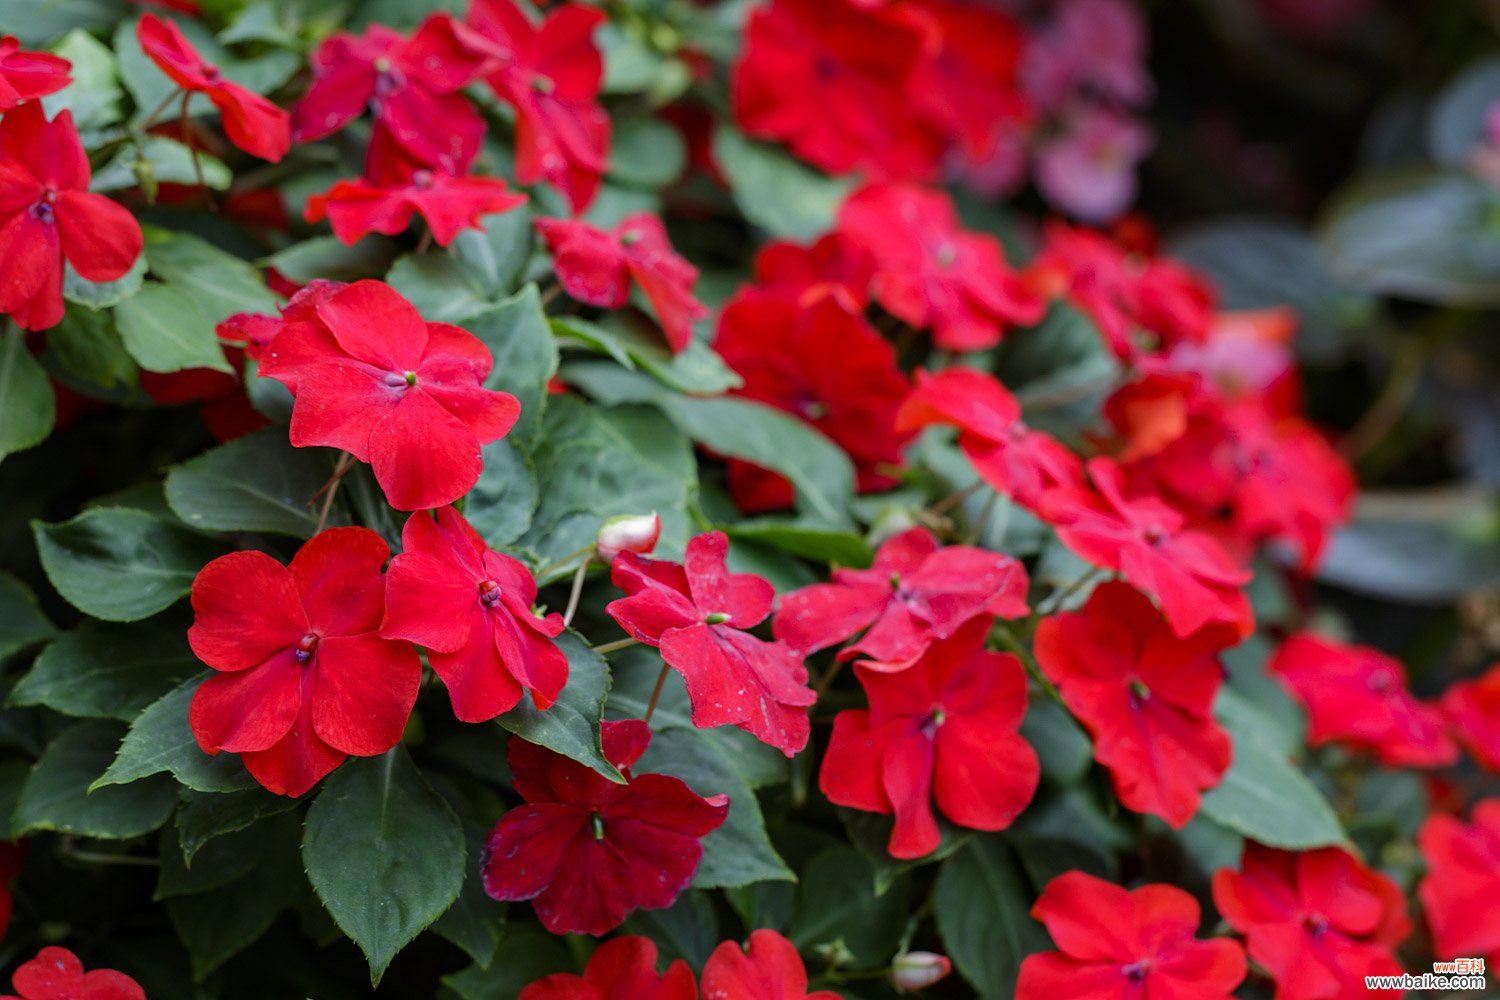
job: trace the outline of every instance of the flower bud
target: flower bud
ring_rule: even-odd
[[[600,559],[611,564],[616,556],[626,551],[638,554],[650,553],[654,548],[660,535],[661,523],[658,515],[653,511],[650,515],[622,515],[610,518],[601,526],[596,541],[596,550]]]
[[[946,956],[924,951],[902,953],[895,958],[892,968],[892,981],[899,991],[915,991],[931,986],[947,976],[951,970],[951,962]]]

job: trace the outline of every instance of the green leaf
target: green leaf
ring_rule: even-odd
[[[615,781],[623,780],[612,764],[604,757],[599,734],[599,726],[610,685],[610,673],[607,664],[577,633],[568,630],[555,640],[567,657],[569,668],[568,681],[556,702],[546,712],[536,709],[528,692],[516,707],[498,717],[497,722],[506,730],[530,742],[544,747],[578,762]]]
[[[300,800],[276,795],[258,786],[235,792],[226,793],[182,791],[182,803],[176,815],[176,825],[184,862],[193,865],[195,857],[205,846],[218,838],[247,828],[264,818],[286,812],[298,807]]]
[[[6,32],[12,33],[29,46],[42,46],[75,29],[107,28],[124,16],[127,6],[124,0],[6,0]]]
[[[1031,702],[1022,723],[1021,735],[1036,750],[1044,776],[1063,785],[1078,782],[1089,769],[1093,747],[1087,735],[1069,713],[1050,698],[1040,698]]]
[[[229,753],[210,755],[201,749],[189,726],[189,708],[194,694],[203,677],[194,677],[154,702],[135,719],[109,768],[92,784],[91,789],[132,783],[163,772],[171,772],[184,786],[206,792],[232,792],[252,787],[255,783],[236,755]]]
[[[165,480],[165,495],[175,514],[192,527],[217,531],[267,531],[309,539],[318,527],[318,510],[311,500],[332,474],[333,464],[323,449],[294,448],[288,443],[285,428],[275,427],[229,442],[171,469]]]
[[[722,126],[715,132],[713,143],[714,159],[723,168],[736,204],[747,219],[765,229],[773,236],[809,243],[833,228],[839,206],[854,186],[854,179],[828,177],[798,162],[785,149],[749,139],[733,128]]]
[[[1487,143],[1485,123],[1487,112],[1500,97],[1500,59],[1490,57],[1469,66],[1451,80],[1434,101],[1427,120],[1427,144],[1433,159],[1441,165],[1460,168],[1467,167],[1477,149]]]
[[[860,850],[873,867],[875,891],[878,896],[887,892],[900,876],[917,868],[944,860],[962,847],[975,832],[956,825],[941,816],[936,817],[941,838],[937,847],[929,856],[913,859],[896,859],[889,854],[889,844],[894,825],[893,816],[840,807],[838,811],[850,841]]]
[[[54,426],[55,412],[55,398],[51,383],[43,369],[27,350],[24,333],[16,327],[0,332],[0,460],[8,455],[34,446],[46,439]]]
[[[154,615],[187,594],[198,569],[222,552],[215,544],[138,509],[105,507],[88,509],[71,520],[57,524],[32,523],[41,564],[55,589],[73,606],[95,618],[127,623]]]
[[[191,958],[194,981],[201,982],[216,969],[259,939],[269,930],[277,915],[294,904],[298,895],[292,872],[272,871],[263,868],[228,885],[197,894],[167,898],[165,908],[176,934]]]
[[[846,567],[867,567],[874,556],[863,536],[851,531],[832,530],[821,524],[804,524],[794,520],[768,517],[726,524],[721,526],[732,540],[744,540],[765,544],[799,557]]]
[[[742,385],[742,379],[703,341],[694,339],[680,354],[673,354],[659,334],[634,326],[618,324],[609,328],[571,316],[553,317],[550,322],[557,336],[608,356],[628,370],[638,366],[669,388],[695,395],[717,395]]]
[[[465,877],[465,841],[461,823],[447,803],[427,784],[402,745],[378,757],[350,760],[329,778],[307,814],[303,852],[305,867],[314,890],[340,928],[360,947],[369,961],[372,983],[377,983],[394,956],[421,931],[443,914],[458,896]]]
[[[484,384],[487,389],[509,392],[521,402],[520,417],[508,436],[525,452],[533,447],[540,432],[547,401],[547,382],[558,368],[558,350],[534,286],[530,284],[520,292],[493,307],[469,317],[465,326],[490,348],[495,364]]]
[[[18,801],[12,823],[12,834],[19,837],[37,831],[48,830],[108,839],[126,839],[151,832],[167,822],[176,801],[175,784],[166,777],[158,778],[127,788],[107,788],[91,792],[88,788],[109,764],[124,727],[108,720],[89,720],[75,724],[55,738],[32,769]]]
[[[146,227],[145,232],[145,253],[152,273],[177,289],[189,295],[214,325],[237,313],[276,313],[277,299],[266,285],[261,274],[253,264],[217,248],[205,240],[189,234]]]
[[[47,332],[47,344],[53,360],[65,373],[104,389],[133,385],[138,367],[126,351],[114,325],[112,314],[106,311],[94,311],[90,309],[73,309],[66,312],[62,321]]]
[[[1013,996],[1021,962],[1028,955],[1049,948],[1047,933],[1028,916],[1032,903],[1011,851],[996,835],[984,834],[974,837],[942,867],[935,884],[933,899],[937,924],[948,953],[961,974],[975,988],[982,1000],[1007,1000]]]
[[[538,502],[536,477],[530,463],[517,446],[506,438],[486,445],[482,450],[483,466],[479,479],[466,497],[464,508],[464,516],[492,548],[509,544],[524,534],[530,524]]]
[[[523,205],[506,212],[482,217],[483,229],[465,229],[457,235],[448,250],[449,255],[464,267],[485,300],[496,301],[514,291],[530,258],[534,241],[533,216],[530,207]]]
[[[820,852],[807,865],[800,879],[797,905],[786,935],[804,953],[841,942],[853,955],[852,966],[857,969],[872,969],[886,963],[896,952],[910,909],[910,879],[900,877],[889,891],[877,896],[875,871],[868,859],[853,847],[838,846]]]
[[[121,118],[120,101],[124,92],[120,89],[113,51],[84,29],[74,28],[53,49],[53,53],[69,61],[72,81],[63,91],[42,98],[43,106],[49,118],[53,118],[63,109],[71,110],[75,127],[84,135],[116,124]]]
[[[463,1000],[515,1000],[525,986],[553,972],[576,971],[562,938],[523,924],[507,928],[492,961],[486,966],[476,963],[463,971],[444,976],[441,983]]]
[[[653,190],[664,188],[680,177],[687,162],[687,148],[680,131],[660,119],[652,117],[622,117],[615,119],[608,174],[616,182],[627,186]]]
[[[474,278],[461,263],[447,254],[430,253],[406,254],[397,259],[386,278],[387,283],[411,302],[425,320],[463,324],[469,317],[486,308],[489,303],[483,296]]]
[[[7,573],[0,572],[0,661],[13,654],[52,637],[55,630],[45,614],[41,611],[33,594],[21,581]]]
[[[117,327],[126,349],[142,368],[155,372],[172,372],[193,368],[208,368],[225,372],[231,371],[215,332],[214,323],[193,298],[184,291],[172,285],[154,283],[145,286],[136,294],[119,304],[115,311]]]
[[[695,968],[701,968],[722,939],[718,918],[711,894],[697,889],[688,889],[680,894],[670,907],[658,910],[639,910],[630,915],[621,929],[627,933],[644,935],[658,944],[660,961],[665,964],[682,958]]]
[[[142,287],[147,269],[145,255],[139,255],[127,273],[110,282],[92,282],[80,277],[69,263],[64,269],[63,293],[66,300],[96,311],[115,306],[138,293]]]
[[[289,280],[302,285],[319,278],[350,282],[366,278],[379,278],[387,274],[399,251],[396,243],[388,237],[371,234],[349,247],[333,236],[320,236],[291,245],[259,261],[261,265],[274,268]]]
[[[489,831],[487,827],[474,823],[465,823],[466,871],[470,873],[453,905],[431,926],[432,931],[464,950],[480,968],[488,968],[499,943],[507,906],[490,897],[485,890],[479,874]]]
[[[119,625],[86,621],[74,630],[60,635],[39,654],[32,669],[19,681],[6,702],[11,705],[43,705],[70,716],[133,720],[142,710],[202,667],[191,652],[180,629],[166,629],[147,623]]]
[[[182,142],[161,136],[150,136],[138,147],[128,145],[93,175],[89,187],[93,192],[109,192],[133,188],[140,184],[140,169],[149,170],[149,177],[158,183],[174,183],[223,190],[229,188],[233,175],[229,168],[218,158],[200,149],[196,151],[196,166],[194,150]]]
[[[1135,837],[1109,818],[1104,808],[1085,786],[1076,784],[1060,789],[1044,788],[1005,835],[1035,887],[1042,888],[1053,878],[1069,870],[1082,870],[1099,877],[1114,880],[1118,873],[1117,855],[1135,845]]]

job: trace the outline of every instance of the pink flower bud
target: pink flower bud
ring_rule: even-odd
[[[903,991],[916,991],[932,985],[946,977],[951,971],[951,961],[944,955],[922,951],[899,954],[892,964],[892,980],[897,989]]]
[[[610,518],[601,527],[596,540],[596,549],[599,557],[607,563],[612,563],[615,557],[625,551],[640,554],[650,553],[657,543],[661,529],[660,517],[654,512],[648,515],[623,515]]]

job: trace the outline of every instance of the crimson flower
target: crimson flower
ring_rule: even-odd
[[[917,328],[932,328],[936,345],[951,351],[976,351],[995,346],[1007,325],[1037,323],[1046,307],[1005,263],[998,238],[961,229],[951,199],[943,192],[910,185],[876,183],[856,191],[840,207],[838,229],[868,250],[875,262],[872,297],[891,314]]]
[[[869,700],[869,710],[844,710],[837,715],[819,778],[819,787],[833,803],[896,817],[887,850],[896,858],[919,858],[938,848],[941,837],[932,808],[933,799],[947,818],[960,825],[982,830],[1006,829],[1033,798],[1040,776],[1037,754],[1018,732],[1027,705],[1026,676],[1016,656],[985,651],[983,644],[993,619],[987,616],[971,620],[949,638],[936,641],[915,664],[897,673],[882,673],[860,665],[855,670]]]
[[[682,351],[692,342],[692,323],[708,315],[708,309],[692,295],[699,271],[673,250],[660,218],[644,212],[627,216],[612,230],[602,230],[582,221],[542,218],[535,221],[554,257],[554,264],[560,283],[570,296],[589,304],[612,309],[626,305],[632,279],[648,299],[674,353]]]
[[[605,610],[635,639],[660,648],[664,662],[683,675],[691,703],[693,724],[702,729],[731,723],[791,757],[805,748],[811,730],[805,709],[817,699],[806,685],[808,675],[800,657],[784,643],[764,641],[746,632],[769,616],[775,592],[770,583],[756,574],[729,574],[725,564],[728,544],[725,534],[715,531],[689,540],[683,564],[646,558],[624,551],[613,560],[611,579],[628,597],[611,602]]]
[[[532,900],[539,919],[550,932],[602,935],[620,924],[631,910],[667,908],[690,882],[702,856],[701,838],[720,826],[728,812],[728,796],[700,797],[678,778],[658,774],[634,775],[628,771],[650,744],[650,728],[638,720],[601,723],[603,755],[625,775],[625,784],[615,783],[579,763],[518,738],[511,739],[507,753],[515,790],[527,803],[504,814],[488,838],[482,872],[485,889],[494,899],[508,901]]]
[[[1332,1000],[1367,995],[1363,978],[1368,975],[1400,975],[1402,970],[1393,957],[1393,949],[1410,931],[1404,893],[1394,881],[1364,865],[1340,846],[1305,852],[1288,852],[1250,842],[1245,845],[1239,872],[1224,868],[1213,876],[1213,902],[1230,925],[1245,936],[1250,957],[1266,969],[1277,983],[1276,1000]]]
[[[1445,731],[1443,716],[1436,707],[1419,702],[1408,689],[1403,664],[1373,648],[1348,645],[1308,633],[1299,633],[1287,639],[1278,649],[1267,666],[1306,708],[1309,720],[1308,742],[1312,747],[1335,742],[1372,753],[1379,761],[1392,766],[1433,767],[1454,763],[1458,750]]]
[[[509,394],[482,387],[494,363],[487,347],[469,332],[450,324],[425,322],[411,304],[387,284],[366,280],[339,289],[315,304],[315,320],[287,324],[262,354],[259,373],[285,383],[295,398],[290,430],[290,442],[297,447],[321,445],[339,448],[370,464],[390,504],[403,511],[448,505],[472,488],[482,469],[480,446],[505,436],[519,415],[519,402]]]
[[[1493,772],[1500,772],[1500,662],[1479,677],[1454,683],[1448,687],[1441,700],[1441,709],[1448,719],[1453,733],[1479,764]]]
[[[1488,798],[1474,804],[1471,823],[1466,825],[1455,816],[1439,813],[1428,818],[1418,833],[1418,842],[1428,872],[1417,888],[1438,955],[1442,957],[1485,957],[1488,970],[1500,963],[1500,799]]]
[[[427,647],[429,663],[448,688],[457,718],[465,722],[484,722],[514,707],[527,689],[540,710],[552,706],[568,679],[568,661],[552,640],[565,628],[557,612],[540,619],[532,612],[538,585],[520,561],[491,550],[470,524],[450,505],[429,514],[421,510],[410,516],[403,531],[403,553],[395,557],[386,576],[386,610],[381,632],[387,638],[404,639]]]
[[[1027,98],[1021,93],[1018,75],[1025,39],[1019,26],[1004,10],[949,0],[919,0],[916,6],[934,23],[937,51],[920,65],[917,84],[910,89],[911,97],[928,117],[940,124],[966,162],[978,165],[991,162],[1005,137],[1016,134],[1030,114]]]
[[[592,39],[594,29],[606,19],[603,12],[574,3],[559,4],[538,27],[512,0],[473,0],[466,22],[481,38],[492,59],[484,74],[496,94],[516,110],[516,179],[527,186],[545,180],[561,192],[574,212],[582,212],[593,200],[607,166],[611,130],[610,119],[598,101],[603,75],[603,59]]]
[[[869,570],[834,568],[831,582],[811,585],[783,596],[772,625],[775,636],[804,655],[842,642],[867,629],[859,641],[839,652],[841,661],[863,655],[870,658],[861,664],[871,671],[892,672],[905,669],[923,655],[935,640],[948,638],[969,621],[988,614],[1013,619],[1027,615],[1025,567],[1009,555],[966,546],[940,547],[930,530],[917,526],[888,539],[880,547]]]
[[[0,117],[0,314],[7,314],[24,329],[43,330],[58,324],[64,313],[62,293],[65,260],[84,279],[97,282],[112,281],[128,273],[144,247],[140,227],[129,211],[104,196],[87,192],[91,171],[69,110],[48,122],[39,101],[27,101]]]
[[[420,687],[422,665],[411,645],[382,638],[378,632],[385,606],[381,571],[390,549],[377,533],[365,528],[334,528],[323,531],[303,545],[287,567],[261,551],[241,551],[212,560],[196,576],[190,598],[196,618],[187,635],[196,656],[218,672],[195,690],[190,709],[190,726],[205,753],[237,752],[252,775],[271,792],[299,797],[349,756],[371,756],[386,752],[399,741]]]
[[[19,996],[0,996],[0,1000],[146,1000],[146,993],[134,979],[116,970],[96,970],[86,973],[80,960],[70,951],[59,946],[44,947],[31,959],[18,967],[12,977],[12,987]]]
[[[235,146],[253,155],[272,162],[278,161],[289,151],[291,139],[290,115],[266,98],[224,77],[219,68],[205,61],[175,23],[147,12],[136,25],[137,38],[145,54],[182,89],[190,93],[203,93],[220,112],[226,135]]]
[[[589,959],[582,976],[564,973],[549,975],[525,987],[517,1000],[699,1000],[693,972],[682,959],[674,961],[664,974],[657,975],[656,968],[658,950],[654,941],[642,936],[622,936],[602,944]]]
[[[770,242],[761,247],[754,259],[755,282],[759,288],[806,302],[827,295],[833,297],[849,312],[863,312],[868,302],[868,290],[874,275],[874,264],[862,247],[836,230],[807,247],[784,241]]]
[[[7,35],[0,38],[0,112],[10,111],[23,101],[33,100],[61,90],[71,82],[69,61],[51,53],[23,50],[18,39]]]
[[[1032,916],[1044,924],[1059,950],[1030,955],[1022,963],[1016,990],[1016,1000],[1053,1000],[1059,996],[1082,1000],[1139,1000],[1143,997],[1189,1000],[1227,1000],[1248,971],[1243,948],[1231,939],[1196,940],[1201,913],[1197,901],[1188,893],[1171,885],[1149,884],[1132,891],[1079,871],[1071,871],[1051,880],[1032,909]]]
[[[702,1000],[840,1000],[839,994],[829,991],[807,992],[808,978],[804,964],[794,945],[775,930],[759,929],[750,934],[748,953],[735,941],[722,942],[712,953],[703,969],[702,984]]]

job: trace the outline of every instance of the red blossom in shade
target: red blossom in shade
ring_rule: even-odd
[[[527,185],[545,180],[561,192],[574,212],[582,212],[593,200],[607,166],[611,132],[610,119],[598,101],[603,75],[603,59],[592,37],[595,28],[606,19],[603,12],[574,3],[559,4],[537,27],[513,0],[473,0],[466,22],[484,41],[484,49],[492,59],[484,75],[497,95],[516,110],[516,180]]]
[[[204,681],[193,694],[189,722],[198,744],[206,753],[237,752],[252,775],[271,792],[297,797],[350,756],[371,756],[386,752],[399,741],[420,687],[422,665],[411,645],[382,638],[378,633],[384,609],[383,567],[390,549],[377,533],[365,528],[332,528],[305,543],[287,567],[261,551],[241,551],[210,561],[195,578],[190,599],[196,617],[187,638],[198,659],[220,672]]]
[[[379,24],[371,24],[360,37],[342,32],[324,41],[311,57],[312,85],[291,113],[292,137],[300,143],[333,134],[373,106],[377,131],[385,131],[407,156],[421,164],[459,175],[477,153],[485,127],[475,108],[460,92],[486,61],[460,23],[442,13],[429,16],[409,38]]]
[[[1500,662],[1479,677],[1454,683],[1445,691],[1441,700],[1441,709],[1447,718],[1454,736],[1480,765],[1493,772],[1500,772]]]
[[[806,746],[810,732],[806,709],[817,697],[806,685],[808,676],[801,657],[782,642],[764,642],[746,631],[769,616],[774,596],[772,585],[757,575],[728,573],[725,563],[729,543],[722,532],[710,532],[689,540],[683,565],[622,552],[612,563],[612,581],[629,596],[609,603],[606,610],[634,639],[660,648],[665,663],[683,674],[691,704],[693,725],[703,728],[732,724],[792,757]]]
[[[145,54],[182,89],[190,93],[203,93],[220,113],[225,133],[235,146],[255,156],[273,162],[279,161],[289,151],[291,139],[291,116],[266,98],[226,78],[218,67],[206,62],[174,22],[148,13],[142,16],[136,26],[137,38]]]
[[[1081,558],[1095,566],[1122,574],[1131,584],[1155,598],[1175,633],[1184,638],[1208,625],[1226,625],[1245,635],[1253,625],[1249,603],[1242,588],[1250,579],[1213,537],[1188,527],[1181,513],[1155,496],[1125,497],[1120,468],[1109,459],[1097,458],[1086,463],[1093,488],[1061,487],[1045,493],[1040,508],[1042,517],[1055,525],[1059,539]]]
[[[642,721],[602,722],[603,755],[625,775],[625,784],[613,782],[580,763],[515,737],[509,743],[508,758],[514,777],[513,788],[527,803],[504,814],[488,838],[482,873],[487,894],[501,901],[532,900],[539,919],[549,932],[601,935],[618,926],[632,910],[666,908],[690,882],[702,856],[701,839],[723,823],[729,805],[726,795],[703,799],[677,778],[657,774],[633,775],[629,769],[647,749],[651,731]]]
[[[8,927],[13,910],[14,901],[10,889],[10,883],[20,874],[27,852],[25,842],[0,841],[0,938],[4,935]]]
[[[948,820],[973,829],[998,830],[1008,827],[1031,801],[1039,780],[1038,757],[1018,731],[1027,706],[1026,677],[1019,660],[1014,655],[989,652],[982,647],[992,620],[987,616],[970,621],[951,637],[935,642],[913,666],[896,673],[883,673],[858,665],[855,671],[869,699],[869,710],[848,710],[838,713],[818,781],[823,794],[836,804],[896,817],[887,849],[894,858],[923,857],[938,848],[941,837],[933,810],[933,800]]]
[[[1402,970],[1393,957],[1393,949],[1410,931],[1404,893],[1394,881],[1364,865],[1341,847],[1329,847],[1307,852],[1289,852],[1251,843],[1245,846],[1239,871],[1221,869],[1213,878],[1213,899],[1223,918],[1246,938],[1249,956],[1268,971],[1277,984],[1276,1000],[1340,1000],[1368,995],[1363,978],[1368,975],[1400,975]]]
[[[139,225],[128,210],[104,196],[88,192],[91,170],[69,110],[48,122],[39,101],[27,101],[0,118],[0,311],[26,330],[43,330],[58,324],[64,313],[62,293],[65,260],[85,280],[100,282],[116,280],[128,272],[142,252],[143,238]]]
[[[205,368],[187,369],[169,373],[157,373],[142,370],[139,374],[141,388],[157,403],[163,405],[178,405],[191,402],[199,402],[202,421],[217,441],[229,441],[269,426],[271,421],[250,403],[242,380],[238,373],[243,367],[244,353],[237,348],[225,346],[225,355],[234,373]]]
[[[1428,818],[1418,833],[1418,843],[1428,871],[1418,887],[1418,896],[1433,936],[1436,953],[1442,958],[1484,957],[1489,971],[1500,962],[1500,799],[1488,798],[1474,804],[1471,824],[1464,824],[1458,817],[1439,813]]]
[[[840,1000],[839,994],[829,991],[807,992],[808,978],[804,964],[794,945],[775,930],[759,929],[750,934],[748,953],[735,941],[722,942],[714,951],[703,968],[702,985],[703,1000]]]
[[[772,624],[775,636],[803,655],[844,642],[865,629],[860,640],[839,653],[841,661],[864,655],[866,669],[889,672],[907,668],[925,653],[934,641],[947,638],[972,619],[989,615],[1018,619],[1028,614],[1025,567],[1009,555],[966,546],[940,547],[930,530],[917,526],[882,543],[869,570],[836,568],[829,583],[815,584],[784,595]]]
[[[839,231],[868,250],[875,262],[872,297],[891,314],[917,328],[932,328],[937,346],[954,351],[978,351],[997,344],[1006,326],[1040,321],[1046,307],[1005,263],[1001,246],[997,238],[961,229],[951,200],[944,192],[908,185],[875,183],[858,190],[843,203],[838,216]]]
[[[86,972],[76,955],[63,947],[43,947],[34,957],[17,968],[12,977],[12,987],[18,996],[0,996],[0,1000],[146,1000],[146,993],[135,980],[121,972],[103,969]]]
[[[630,282],[634,281],[650,303],[674,353],[684,350],[692,341],[692,323],[709,315],[706,307],[693,296],[692,289],[699,271],[673,250],[661,220],[651,213],[635,213],[624,218],[613,230],[602,230],[582,221],[544,218],[535,221],[554,257],[554,266],[563,288],[576,300],[609,309],[623,307],[628,300]]]
[[[69,61],[51,53],[23,50],[17,38],[7,35],[0,38],[0,112],[10,111],[23,101],[33,100],[61,90],[71,82]]]
[[[1372,753],[1380,761],[1391,766],[1436,767],[1455,762],[1459,751],[1445,731],[1443,716],[1436,707],[1419,702],[1408,689],[1402,663],[1370,647],[1349,645],[1307,633],[1299,633],[1284,641],[1267,666],[1308,710],[1310,746],[1337,743]]]
[[[909,437],[894,431],[895,411],[910,385],[898,367],[894,347],[872,329],[861,314],[849,311],[830,295],[805,303],[781,294],[747,289],[723,307],[714,347],[744,383],[734,394],[792,413],[824,433],[854,460],[860,492],[889,489],[898,482],[889,472],[902,464],[901,447]],[[736,459],[729,465],[730,489],[736,501],[746,512],[782,509],[792,506],[795,491],[783,476]]]
[[[1215,656],[1223,644],[1211,629],[1185,639],[1177,636],[1150,600],[1126,584],[1109,581],[1096,588],[1081,612],[1056,614],[1039,622],[1035,638],[1035,656],[1049,679],[1056,684],[1066,705],[1092,735],[1095,759],[1108,769],[1121,802],[1130,809],[1162,818],[1174,828],[1180,828],[1196,813],[1202,791],[1217,785],[1232,760],[1228,734],[1212,719],[1212,706],[1225,674]]]
[[[306,322],[288,323],[262,354],[259,373],[285,383],[295,397],[289,437],[293,445],[338,447],[369,463],[390,504],[402,511],[448,505],[471,489],[481,472],[481,446],[505,436],[519,415],[519,404],[514,396],[482,387],[494,363],[491,353],[477,337],[454,325],[425,322],[407,300],[384,283],[366,280],[340,288],[315,303],[315,316]]]
[[[899,431],[912,431],[938,423],[959,427],[958,445],[983,481],[1029,508],[1035,508],[1044,492],[1053,487],[1080,484],[1083,478],[1082,462],[1074,453],[1045,433],[1029,428],[1021,419],[1021,407],[1006,387],[991,375],[963,367],[951,367],[931,375],[919,370],[916,376],[917,386],[898,409],[895,424]]]
[[[1139,1000],[1143,997],[1179,1000],[1227,1000],[1248,971],[1244,951],[1237,942],[1225,939],[1202,941],[1195,937],[1201,917],[1198,902],[1184,890],[1164,884],[1149,884],[1132,891],[1076,870],[1052,879],[1032,909],[1032,916],[1044,924],[1059,950],[1030,955],[1022,963],[1016,989],[1016,1000]]]
[[[514,707],[526,689],[539,709],[553,705],[569,677],[567,658],[552,640],[565,628],[557,612],[540,619],[531,611],[538,591],[534,578],[520,561],[490,550],[478,533],[453,507],[443,507],[430,514],[420,510],[409,518],[402,535],[403,552],[393,560],[386,577],[386,608],[382,636],[412,641],[428,648],[428,661],[449,690],[456,717],[465,722],[484,722]]]
[[[663,975],[656,972],[658,949],[654,942],[644,936],[622,936],[602,944],[590,958],[582,976],[563,973],[546,976],[522,989],[517,1000],[699,1000],[693,972],[683,960],[674,961]]]
[[[874,264],[862,247],[842,234],[835,232],[825,235],[808,248],[789,242],[770,242],[761,247],[754,259],[755,282],[759,288],[806,302],[826,295],[835,298],[848,312],[862,312],[868,303],[868,290],[874,275]]]

